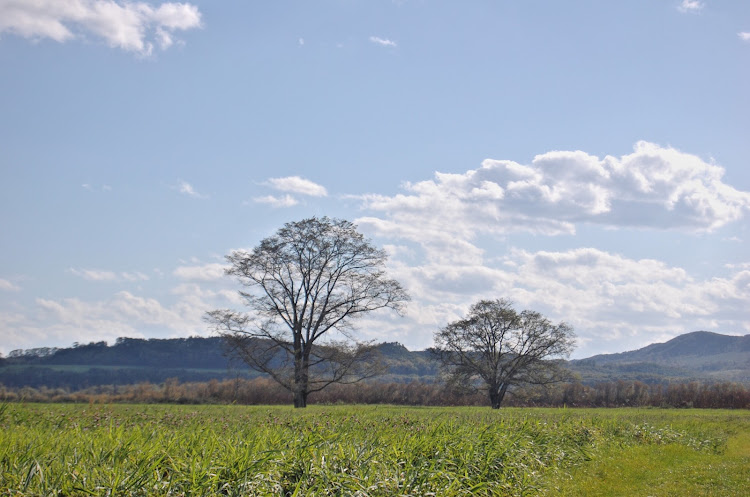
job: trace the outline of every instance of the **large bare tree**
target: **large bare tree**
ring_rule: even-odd
[[[562,366],[560,358],[567,357],[574,347],[575,339],[572,328],[564,323],[554,324],[538,312],[525,310],[519,313],[514,310],[511,302],[504,299],[492,300],[482,300],[471,306],[468,316],[449,324],[434,334],[434,350],[453,384],[470,389],[483,389],[487,391],[492,408],[499,408],[508,389],[514,386],[529,384],[543,385],[566,380],[571,376]]]
[[[388,278],[385,272],[386,252],[376,248],[346,220],[313,217],[296,222],[287,223],[272,236],[262,240],[251,252],[235,251],[226,257],[229,264],[226,274],[236,277],[245,289],[239,292],[251,313],[245,313],[224,309],[208,312],[207,319],[227,341],[231,351],[253,369],[268,374],[293,394],[295,407],[306,407],[308,394],[320,390],[333,383],[347,383],[359,381],[378,373],[373,344],[356,342],[351,335],[353,319],[378,309],[387,308],[400,312],[410,297],[398,282]]]

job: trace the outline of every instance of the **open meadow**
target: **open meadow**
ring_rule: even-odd
[[[47,404],[4,403],[0,408],[0,495],[350,495],[373,496],[410,495],[689,495],[742,496],[750,489],[750,411],[630,409],[554,409],[422,408],[383,406],[313,406],[301,411],[288,407],[242,406]]]

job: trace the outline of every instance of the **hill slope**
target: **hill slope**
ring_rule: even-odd
[[[571,368],[578,372],[586,382],[617,379],[637,379],[643,381],[651,381],[663,379],[733,381],[750,382],[750,335],[740,336],[732,336],[703,331],[698,331],[678,336],[664,343],[656,343],[637,350],[620,353],[598,355],[582,360],[570,361]]]
[[[16,388],[25,386],[75,389],[98,385],[122,385],[142,382],[161,383],[170,378],[177,378],[183,382],[216,380],[240,377],[251,378],[261,375],[249,369],[242,362],[226,357],[222,339],[215,337],[207,338],[194,337],[178,339],[143,339],[119,338],[113,346],[100,342],[59,349],[43,348],[12,352],[7,359],[0,359],[0,384]],[[427,351],[410,351],[399,343],[383,343],[378,346],[387,368],[387,373],[377,379],[389,382],[434,381],[439,370]]]
[[[15,351],[6,359],[0,359],[0,384],[10,387],[78,388],[105,384],[120,385],[142,382],[162,383],[169,378],[178,378],[181,382],[259,376],[240,363],[225,357],[221,338],[195,338],[179,339],[142,339],[120,338],[112,347],[102,342],[60,349],[34,349],[27,351]],[[635,351],[594,356],[587,359],[569,361],[568,366],[580,375],[582,382],[588,384],[607,381],[636,380],[651,383],[694,380],[750,382],[750,336],[732,336],[700,331],[679,336],[665,343],[653,344]],[[378,346],[389,371],[378,380],[387,382],[436,381],[439,368],[428,351],[410,351],[399,343],[383,343]]]

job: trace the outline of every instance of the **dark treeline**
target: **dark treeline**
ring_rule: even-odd
[[[132,385],[140,383],[151,383],[160,384],[175,376],[182,382],[207,382],[214,379],[221,381],[233,377],[250,378],[257,375],[250,371],[219,369],[215,370],[183,369],[148,367],[135,368],[125,367],[75,367],[65,368],[21,366],[7,369],[0,372],[0,383],[7,387],[16,389],[24,387],[39,388],[63,389],[67,391],[76,391],[90,387],[112,385],[119,386]]]
[[[52,365],[125,366],[180,369],[187,368],[226,369],[230,362],[224,353],[223,340],[218,337],[196,337],[173,339],[142,339],[121,337],[117,339],[114,345],[110,346],[104,341],[85,344],[74,343],[70,348],[36,348],[24,350],[20,349],[11,351],[3,362],[9,365]]]
[[[142,339],[120,338],[111,347],[104,342],[94,342],[63,349],[45,348],[12,351],[7,358],[0,358],[0,384],[16,389],[27,387],[36,389],[47,388],[74,391],[97,386],[115,385],[120,386],[141,383],[161,384],[173,376],[185,383],[194,383],[227,380],[237,378],[251,379],[261,375],[249,369],[241,361],[227,357],[223,339],[216,337],[207,338],[193,337],[181,339]],[[381,381],[390,382],[433,381],[438,374],[438,367],[428,351],[411,352],[399,343],[382,343],[377,346],[388,373],[380,377]]]
[[[750,409],[750,388],[738,383],[706,383],[696,382],[649,385],[638,381],[616,381],[589,386],[578,383],[561,384],[554,387],[519,390],[507,398],[503,405],[522,407],[666,407],[680,408],[723,408]],[[271,405],[290,404],[290,394],[268,378],[242,379],[181,383],[174,378],[160,384],[149,383],[97,386],[75,391],[59,388],[39,387],[10,388],[0,385],[0,401],[110,403],[155,403],[212,404],[233,403],[251,405]],[[485,394],[466,394],[437,383],[412,382],[408,383],[392,383],[373,382],[350,385],[333,385],[324,391],[311,394],[310,404],[388,404],[418,406],[485,406],[489,403]]]

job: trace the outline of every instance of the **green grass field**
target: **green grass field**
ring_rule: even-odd
[[[750,411],[650,410],[631,409],[605,410],[449,408],[414,408],[383,406],[313,406],[303,411],[285,407],[116,405],[4,404],[0,409],[0,495],[348,495],[371,496],[414,495],[520,495],[737,496],[750,495]]]

